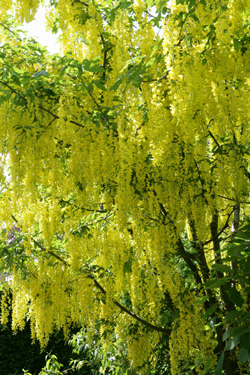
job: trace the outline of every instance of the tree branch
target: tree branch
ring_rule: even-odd
[[[12,34],[16,36],[18,34],[15,33],[5,25],[1,22],[0,21],[0,25],[7,30]]]
[[[171,331],[154,325],[141,318],[136,314],[127,309],[127,308],[114,299],[113,298],[113,303],[123,311],[144,325],[153,330],[164,333],[164,334],[169,335],[171,334]],[[64,264],[64,265],[69,266],[69,264],[63,259],[59,256],[53,252],[49,250],[47,250],[41,245],[32,237],[31,236],[32,241],[42,250],[46,252]],[[95,278],[94,276],[89,274],[88,277],[93,280],[96,287],[106,296],[106,294],[107,294],[105,290]],[[12,217],[17,224],[18,220],[12,214]],[[109,216],[111,215],[107,215],[106,218]]]
[[[204,247],[205,246],[217,239],[225,230],[229,225],[229,220],[234,211],[234,208],[230,214],[228,214],[228,217],[225,224],[221,230],[212,238],[204,243]]]
[[[15,90],[15,89],[10,86],[5,82],[0,80],[0,83],[4,85],[10,89],[8,90],[10,90],[21,98],[27,103],[27,99],[21,94]],[[56,115],[49,110],[41,106],[38,106],[38,108],[43,110],[44,111],[48,113],[54,117],[54,119],[60,119],[60,117]],[[75,121],[71,120],[69,122],[82,128],[85,128],[85,126]],[[49,124],[50,125],[52,122]]]
[[[74,207],[79,210],[91,212],[103,213],[106,211],[102,210],[97,210],[89,209],[82,207],[77,206],[74,204],[68,201],[62,199],[58,201],[60,202],[58,203],[65,203],[69,205]]]
[[[1,80],[0,79],[0,83],[7,87],[10,90],[21,98],[26,102],[27,102],[27,99],[13,88],[10,86],[5,82]]]
[[[220,147],[220,144],[219,144],[214,136],[210,130],[208,130],[208,132],[218,147]]]
[[[38,106],[38,108],[43,110],[44,111],[45,111],[54,117],[54,119],[60,119],[60,117],[56,115],[49,110],[41,106]],[[82,128],[85,128],[85,126],[79,123],[72,120],[69,120],[69,122]]]
[[[250,204],[250,202],[248,201],[241,201],[239,202],[235,199],[227,197],[220,195],[218,195],[218,197],[228,200],[235,202],[238,202],[240,204]]]
[[[216,210],[213,215],[212,220],[210,224],[210,229],[213,240],[213,244],[215,260],[216,264],[221,264],[220,243],[218,237],[218,214]],[[220,292],[221,300],[224,305],[225,309],[229,311],[233,311],[234,309],[234,304],[229,300],[228,296],[225,291],[224,286],[225,285],[220,285]],[[221,272],[217,270],[215,270],[217,278],[220,279],[224,277],[223,272]]]
[[[171,331],[154,325],[141,318],[136,314],[132,312],[122,305],[117,301],[114,299],[113,298],[113,303],[123,311],[144,325],[151,329],[156,331],[161,332],[167,335],[170,335]],[[87,276],[93,280],[96,287],[105,295],[106,295],[106,291],[105,290],[94,277],[94,276],[91,275]]]

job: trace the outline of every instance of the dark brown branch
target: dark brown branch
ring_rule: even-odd
[[[107,219],[113,215],[119,210],[117,209],[112,212],[108,214],[104,217],[100,219],[92,221],[91,223],[87,223],[82,226],[83,227],[85,227],[89,225],[93,225],[94,224],[102,221]]]
[[[97,107],[100,111],[100,113],[101,111],[102,113],[101,108],[92,94],[88,89],[84,82],[82,82],[88,93],[94,102]]]
[[[69,266],[69,264],[62,258],[50,250],[45,249],[42,245],[38,244],[40,243],[38,242],[32,237],[31,238],[35,245],[36,245],[42,250],[47,253],[51,255],[58,260],[64,264],[64,265]]]
[[[198,175],[199,180],[201,185],[201,189],[202,187],[201,192],[202,198],[203,198],[206,204],[207,204],[207,200],[204,193],[205,193],[206,189],[205,190],[204,185],[202,181],[201,172],[199,168],[199,166],[194,156],[193,157],[195,164]]]
[[[165,209],[163,204],[159,202],[158,201],[161,211],[162,215],[166,218],[167,218],[167,213],[166,209]]]
[[[178,252],[186,263],[189,268],[192,272],[198,286],[199,285],[203,285],[202,280],[199,274],[197,266],[193,263],[192,259],[192,255],[186,252],[186,251],[180,238],[179,239],[177,243],[178,248]]]
[[[221,264],[220,243],[218,233],[218,214],[216,210],[213,215],[212,220],[210,224],[210,229],[213,240],[213,247],[215,259],[216,264]],[[234,304],[229,300],[228,296],[225,291],[224,285],[220,285],[220,294],[221,300],[226,310],[231,311],[235,310],[234,309]],[[223,272],[221,272],[217,270],[215,270],[216,275],[218,279],[220,279],[224,277]]]
[[[45,128],[44,131],[48,129],[51,124],[57,119],[55,118],[53,118],[50,122]]]
[[[97,210],[89,209],[82,207],[80,207],[68,201],[62,199],[58,201],[60,202],[58,203],[65,203],[69,205],[74,207],[79,210],[91,212],[103,213],[106,211]]]
[[[114,299],[113,298],[113,303],[118,307],[124,312],[125,312],[132,317],[144,325],[151,329],[156,331],[161,332],[167,335],[170,335],[171,331],[154,325],[141,318],[136,314],[132,312],[122,305],[117,301]],[[96,287],[105,295],[106,295],[106,291],[92,275],[89,275],[89,277],[93,280]]]
[[[212,242],[214,242],[226,229],[229,225],[229,220],[234,211],[234,208],[230,214],[228,214],[228,218],[227,218],[226,222],[223,227],[216,235],[216,236],[205,242],[204,245],[205,246]]]
[[[161,77],[162,78],[157,79],[145,80],[141,80],[141,82],[146,83],[160,81],[164,79],[168,76],[169,71],[166,71],[168,72]]]
[[[22,95],[6,83],[4,81],[0,81],[0,83],[1,83],[7,87],[14,93],[20,97],[26,102],[27,102],[27,99]],[[48,113],[54,117],[54,121],[56,119],[60,119],[60,117],[56,115],[49,110],[41,106],[38,106],[38,108],[43,110],[44,111]],[[76,121],[70,120],[69,122],[82,128],[84,128],[86,127]],[[49,124],[50,125],[52,122]]]
[[[178,251],[178,252],[184,260],[192,272],[195,279],[197,283],[197,285],[202,285],[202,280],[199,274],[197,266],[192,262],[193,255],[188,253],[185,249],[180,237],[179,238],[177,243]],[[176,234],[178,234],[177,230],[173,222],[169,219],[168,214],[163,204],[158,200],[158,203],[160,207],[162,215],[166,218],[173,227],[174,231],[175,229]],[[157,194],[154,189],[154,194],[157,198]]]
[[[210,135],[218,147],[220,147],[220,146],[216,139],[210,130],[208,130],[209,135]]]
[[[209,279],[210,271],[207,262],[204,252],[204,245],[199,239],[197,235],[197,231],[196,229],[194,220],[191,214],[190,214],[188,218],[189,219],[188,221],[192,235],[193,239],[192,244],[196,252],[196,261],[198,262],[203,279],[204,283],[205,282]],[[206,300],[205,305],[207,302]]]
[[[103,75],[103,83],[105,86],[106,80],[106,72],[107,58],[107,54],[108,52],[111,48],[112,47],[106,48],[106,44],[104,38],[103,33],[100,32],[100,35],[103,47],[104,52],[103,67],[104,70]]]
[[[54,119],[60,119],[60,117],[56,115],[49,110],[41,106],[38,107],[38,108],[43,110],[44,111],[45,111],[54,117]],[[84,128],[86,127],[81,124],[72,120],[69,121],[69,122],[78,126],[82,128]]]
[[[15,33],[5,25],[1,22],[0,21],[0,25],[11,33],[11,34],[16,35],[18,34]]]
[[[234,201],[235,203],[236,199],[230,198],[220,195],[217,196],[227,200]]]
[[[239,202],[235,199],[227,197],[220,195],[218,195],[218,197],[228,200],[235,202],[237,201],[239,204],[250,204],[250,202],[248,201],[241,201]]]
[[[83,84],[87,91],[90,96],[96,105],[101,114],[102,114],[103,118],[104,119],[105,119],[110,126],[112,126],[109,120],[103,113],[102,109],[99,104],[98,104],[96,100],[92,94],[88,89],[84,82],[83,83]],[[114,129],[112,129],[113,131],[116,135],[117,137],[118,135],[118,131]]]
[[[10,86],[5,82],[0,80],[0,83],[6,86],[7,88],[20,97],[26,102],[27,102],[27,99],[13,88]]]

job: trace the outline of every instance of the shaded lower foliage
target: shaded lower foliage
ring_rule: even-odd
[[[24,330],[18,331],[15,335],[11,329],[11,318],[6,327],[0,325],[0,374],[9,375],[23,375],[23,369],[28,370],[33,375],[38,375],[41,370],[45,365],[45,357],[47,353],[52,353],[56,355],[59,362],[63,364],[63,369],[70,369],[71,365],[69,365],[70,361],[77,358],[76,354],[72,353],[72,349],[64,337],[62,330],[52,335],[47,346],[45,351],[41,352],[39,342],[32,343],[30,327],[28,323],[25,326]],[[86,375],[90,375],[91,372],[87,364],[76,374]],[[73,327],[70,332],[71,336],[79,331],[80,327]],[[73,370],[70,370],[64,373],[73,374]]]

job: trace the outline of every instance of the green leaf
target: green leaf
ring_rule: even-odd
[[[227,283],[228,281],[228,277],[224,277],[224,278],[212,280],[205,283],[206,287],[206,289],[213,289],[217,288],[222,285]]]
[[[238,353],[238,358],[241,363],[244,364],[246,363],[249,357],[249,350],[247,348],[244,347],[240,348],[240,349]]]
[[[80,39],[84,44],[89,45],[90,43],[85,37],[83,33],[84,32],[78,31],[77,34],[79,35]]]
[[[230,321],[237,317],[239,317],[242,313],[241,309],[240,311],[233,311],[227,314],[225,318],[226,321]]]
[[[211,358],[207,360],[204,367],[202,374],[203,375],[205,375],[208,371],[212,362],[212,358]]]
[[[232,334],[233,338],[235,338],[244,334],[245,333],[249,332],[249,325],[245,325],[238,328],[235,328]]]
[[[57,94],[51,89],[50,88],[42,90],[45,92],[48,97],[52,96],[56,96]]]
[[[140,82],[135,80],[134,79],[133,83],[132,83],[134,87],[139,88],[140,86]]]
[[[237,338],[233,338],[231,339],[227,342],[224,350],[233,350],[234,348],[234,347],[238,345],[240,340],[240,337],[235,337]]]
[[[191,17],[194,21],[199,22],[199,20],[196,14],[195,13],[191,13],[189,17]]]
[[[223,341],[227,341],[225,340],[232,336],[232,332],[233,333],[235,329],[236,328],[232,327],[228,329],[224,332],[222,339]]]
[[[33,77],[46,76],[48,73],[46,71],[42,70],[42,71],[36,73],[31,76]]]
[[[187,13],[182,11],[181,11],[178,16],[179,16],[179,18],[183,21],[185,21],[187,17]]]
[[[205,301],[209,299],[209,296],[207,295],[205,296],[201,296],[203,297],[198,298],[195,304],[195,305],[199,305],[204,303]]]
[[[242,46],[239,41],[235,38],[233,38],[234,44],[234,49],[237,51],[241,50]]]
[[[237,288],[230,288],[229,291],[229,297],[232,302],[237,306],[241,308],[244,302],[243,298],[241,296],[240,292],[235,289]]]
[[[245,322],[245,321],[250,319],[250,312],[248,312],[244,314],[243,315],[241,318],[237,320],[237,323],[240,324],[244,322]]]
[[[64,67],[60,69],[60,76],[62,76],[68,67],[67,65],[65,66]]]
[[[119,87],[123,80],[123,77],[119,77],[119,78],[115,83],[115,84],[111,86],[110,90],[112,91],[116,91]]]
[[[226,265],[220,264],[214,264],[213,267],[215,270],[222,272],[227,272],[227,273],[231,271],[231,267]]]
[[[89,82],[87,88],[90,93],[94,92],[93,91],[93,86],[92,82]]]
[[[236,245],[230,248],[229,247],[228,254],[228,255],[232,256],[241,257],[241,255],[240,251],[244,250],[246,246],[246,244],[242,244],[240,245]]]
[[[228,8],[228,6],[226,5],[222,5],[221,8],[221,10],[226,11]]]
[[[123,269],[123,271],[124,277],[126,273],[131,273],[132,271],[132,267],[131,262],[125,262]]]
[[[106,87],[99,81],[93,81],[93,82],[99,89],[103,91],[107,91]]]
[[[12,78],[13,82],[18,85],[20,86],[20,80],[18,76],[14,74],[13,73]]]
[[[30,85],[31,77],[26,77],[24,78],[23,78],[21,82],[23,87],[24,88],[28,87],[29,83]]]
[[[224,351],[223,351],[220,356],[218,362],[216,369],[216,375],[220,375],[221,374],[224,360]]]
[[[250,331],[248,332],[247,332],[240,337],[240,349],[244,347],[245,348],[249,351],[250,345]]]
[[[227,330],[224,332],[223,337],[223,341],[224,341],[230,337],[232,336],[234,340],[235,339],[241,336],[246,333],[249,333],[249,326],[247,325],[243,325],[245,326],[237,327],[239,328],[232,327]]]
[[[244,228],[239,229],[235,235],[236,238],[249,240],[250,238],[250,232],[248,224],[247,226],[242,227]]]
[[[208,309],[205,314],[205,316],[208,316],[213,314],[216,310],[218,306],[218,304],[216,303]]]
[[[195,5],[196,1],[197,0],[189,0],[189,2],[188,6],[189,10]]]
[[[90,62],[83,64],[83,66],[86,71],[93,72],[101,72],[101,73],[105,72],[105,69],[103,67],[96,65],[91,66],[89,63]]]
[[[78,76],[77,74],[78,79],[81,79],[83,72],[83,71],[81,66],[78,66]]]

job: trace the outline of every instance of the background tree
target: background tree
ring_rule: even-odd
[[[62,54],[50,56],[35,40],[22,38],[7,13],[13,2],[1,1],[0,137],[1,167],[1,190],[0,213],[3,224],[1,251],[2,267],[12,271],[13,311],[13,329],[23,328],[26,319],[30,319],[32,336],[38,338],[43,348],[54,329],[63,328],[66,335],[70,323],[83,319],[89,343],[98,331],[105,351],[121,342],[128,373],[152,374],[157,364],[157,350],[163,343],[168,349],[172,375],[190,371],[206,374],[209,370],[230,375],[248,372],[249,340],[249,291],[247,226],[237,238],[236,231],[249,214],[249,28],[249,4],[246,0],[228,1],[183,0],[177,1],[93,1],[51,0],[47,16],[48,27],[55,32],[60,29]],[[15,17],[18,22],[29,21],[34,17],[39,1],[15,1]],[[13,223],[22,229],[12,244],[6,236]],[[2,323],[8,319],[4,299],[2,305]]]

